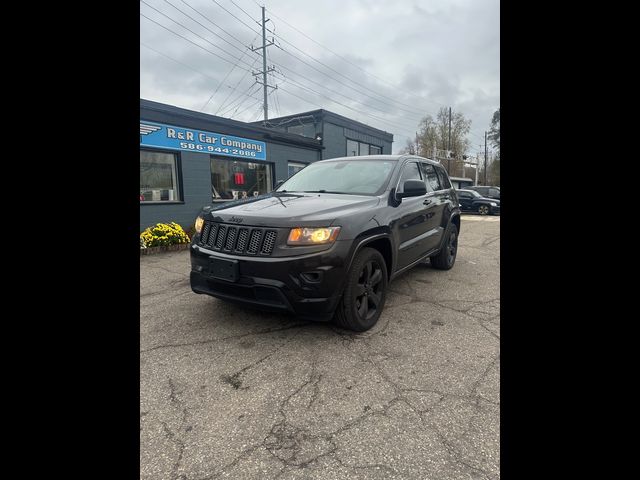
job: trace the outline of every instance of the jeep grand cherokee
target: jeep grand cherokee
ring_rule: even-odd
[[[340,326],[362,332],[376,324],[384,306],[388,284],[402,272],[429,259],[433,267],[447,270],[454,266],[460,227],[460,213],[458,199],[445,171],[438,162],[410,155],[377,155],[371,156],[338,158],[316,162],[299,171],[271,193],[253,198],[205,207],[196,219],[196,230],[190,247],[191,267],[190,282],[194,292],[259,307],[264,310],[290,312],[306,319],[325,321],[333,319]]]

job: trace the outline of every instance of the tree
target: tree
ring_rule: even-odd
[[[424,156],[431,156],[434,148],[445,150],[449,150],[449,109],[443,106],[437,114],[435,119],[429,115],[425,116],[420,123],[418,135],[419,151],[424,152]],[[466,119],[461,112],[452,112],[451,121],[451,150],[456,154],[454,159],[448,161],[444,161],[443,165],[451,176],[462,175],[462,156],[467,153],[470,146],[470,142],[466,137],[470,130],[471,120]]]
[[[500,185],[500,108],[494,112],[488,136],[488,138],[491,142],[494,148],[496,148],[496,153],[488,169],[488,180],[491,179],[490,185]]]
[[[497,149],[499,156],[500,148],[500,108],[495,111],[492,120],[490,129],[488,135],[488,139],[492,142],[493,147]]]
[[[406,145],[398,152],[401,154],[407,154],[416,155],[417,153],[417,146],[409,137],[406,142]]]

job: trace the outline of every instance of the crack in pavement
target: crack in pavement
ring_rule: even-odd
[[[190,275],[188,273],[180,272],[175,271],[167,268],[162,267],[157,265],[145,264],[145,267],[148,268],[157,269],[165,271],[169,273],[184,276],[188,278],[189,278]]]
[[[192,342],[160,345],[143,350],[140,351],[140,354],[146,353],[160,349],[169,348],[174,348],[207,344],[225,341],[228,340],[242,338],[249,336],[265,334],[274,332],[278,332],[297,328],[310,325],[306,322],[302,323],[298,323],[281,327],[264,330],[253,332],[249,332],[241,334],[215,339],[204,340]]]
[[[267,359],[271,357],[277,353],[280,349],[293,340],[300,332],[300,330],[280,344],[275,350],[258,360],[246,366],[232,374],[228,375],[221,375],[221,380],[226,383],[231,385],[234,389],[238,389],[245,390],[249,388],[247,387],[241,388],[242,381],[241,376],[245,373],[250,369],[258,365]]]
[[[191,289],[186,291],[181,292],[171,296],[166,297],[159,301],[155,301],[148,303],[140,303],[140,307],[141,306],[145,307],[151,305],[159,305],[168,301],[184,295],[192,293]],[[152,292],[140,295],[140,299],[152,296],[158,296],[166,293],[161,291],[159,292]]]
[[[308,376],[296,389],[280,402],[278,409],[280,420],[274,423],[269,432],[264,438],[262,444],[267,451],[276,459],[282,463],[283,467],[276,479],[284,474],[288,467],[303,468],[322,457],[329,455],[335,451],[337,447],[330,437],[325,435],[314,435],[309,433],[307,429],[296,427],[289,422],[285,408],[290,404],[291,400],[308,386],[313,385],[312,399],[305,405],[308,410],[316,400],[319,390],[319,383],[323,376],[317,373],[318,352],[314,348],[314,354],[311,360],[311,367]],[[306,459],[300,459],[299,456],[304,453],[304,446],[309,443],[313,446],[320,442],[330,443],[331,447],[327,451],[323,451]]]
[[[251,446],[245,450],[244,450],[233,460],[229,463],[220,468],[217,472],[202,478],[196,480],[211,480],[215,478],[219,478],[226,470],[234,467],[243,459],[248,457],[256,450],[262,446],[262,444],[257,444]]]

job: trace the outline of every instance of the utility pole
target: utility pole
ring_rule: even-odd
[[[484,145],[485,149],[484,168],[484,185],[487,185],[487,133],[485,130],[485,140]]]
[[[477,187],[478,178],[479,162],[480,158],[478,154],[476,157],[475,174],[475,181],[474,185],[476,185]]]
[[[263,102],[264,116],[263,125],[266,125],[268,118],[267,87],[277,89],[277,86],[268,85],[267,80],[267,74],[276,69],[272,66],[267,69],[267,47],[274,45],[273,38],[270,43],[266,43],[266,22],[270,20],[265,18],[265,8],[263,5],[262,10],[262,46],[254,48],[252,45],[250,49],[254,52],[261,49],[262,49],[263,65],[262,71],[252,72],[252,75],[256,76],[262,74],[263,79],[262,83],[256,79],[256,83],[263,85],[263,89],[264,103]]]
[[[449,154],[447,155],[448,159],[447,170],[448,170],[448,174],[451,175],[450,165],[450,161],[451,143],[451,107],[449,107],[449,122],[448,143],[448,148]]]

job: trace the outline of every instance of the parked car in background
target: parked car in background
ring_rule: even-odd
[[[486,198],[491,198],[495,199],[500,200],[500,187],[494,186],[467,186],[463,189],[472,190],[477,192],[482,196]]]
[[[464,189],[462,190],[456,190],[457,197],[462,211],[471,211],[480,213],[481,215],[496,214],[500,213],[500,200],[484,197],[474,190],[468,189]]]

